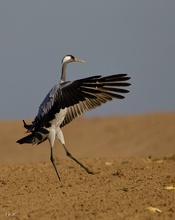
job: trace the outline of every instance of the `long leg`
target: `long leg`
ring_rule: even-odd
[[[58,171],[54,162],[53,151],[53,147],[51,147],[51,152],[50,159],[56,172],[58,179],[61,180],[59,175]]]
[[[88,174],[93,174],[93,172],[91,171],[81,163],[75,158],[73,157],[67,149],[64,143],[63,146],[66,152],[66,155],[72,159],[77,163],[83,168],[85,169]]]
[[[73,157],[67,149],[65,145],[65,142],[63,134],[59,126],[57,129],[56,136],[56,138],[61,142],[66,152],[66,155],[72,159],[77,163],[84,169],[85,169],[87,173],[92,174],[94,173],[91,171],[81,163],[75,158]]]

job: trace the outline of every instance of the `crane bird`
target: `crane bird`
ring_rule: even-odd
[[[129,91],[120,87],[128,87],[131,84],[126,82],[131,78],[124,74],[117,74],[104,77],[97,75],[73,81],[66,81],[66,67],[68,63],[73,62],[79,62],[84,63],[84,60],[78,59],[71,55],[66,55],[62,60],[62,71],[60,83],[54,86],[47,95],[41,104],[38,113],[33,122],[29,126],[23,119],[24,127],[30,134],[17,141],[17,143],[22,144],[29,143],[38,145],[48,139],[50,144],[50,159],[52,163],[58,178],[60,181],[60,177],[54,161],[53,150],[55,139],[59,140],[63,146],[67,156],[74,160],[76,162],[90,174],[94,174],[91,171],[74,157],[71,154],[67,149],[65,143],[64,137],[61,128],[69,123],[73,120],[81,115],[86,111],[93,109],[102,104],[112,100],[113,98],[122,99],[125,97],[121,94],[129,92]]]

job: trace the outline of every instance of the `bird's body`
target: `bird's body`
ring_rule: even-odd
[[[124,81],[131,79],[125,74],[117,74],[105,77],[99,75],[77,80],[73,81],[66,81],[66,69],[67,63],[72,62],[85,62],[76,58],[71,55],[66,55],[62,61],[62,72],[61,79],[59,84],[54,86],[47,95],[41,104],[37,115],[31,125],[27,125],[24,120],[24,126],[31,134],[17,141],[17,143],[21,144],[28,143],[35,144],[39,144],[48,139],[50,143],[51,149],[51,160],[56,172],[59,179],[60,179],[57,169],[54,162],[53,153],[52,149],[56,138],[62,143],[67,155],[75,161],[81,166],[89,173],[93,173],[91,171],[71,155],[66,148],[63,134],[61,128],[70,122],[84,113],[84,112],[92,109],[115,98],[122,99],[125,97],[119,93],[126,93],[129,91],[122,88],[121,87],[129,86],[130,84]]]

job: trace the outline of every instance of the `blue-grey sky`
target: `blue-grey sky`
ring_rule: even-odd
[[[175,32],[175,0],[112,0],[84,1],[76,0],[72,1],[44,0],[0,0],[0,119],[27,118],[35,116],[38,110],[39,105],[52,86],[59,82],[61,70],[61,60],[64,55],[71,54],[78,58],[86,60],[86,64],[76,63],[69,64],[67,71],[67,80],[73,80],[98,74],[107,75],[118,73],[127,73],[132,77],[130,91],[125,100],[115,100],[92,111],[88,115],[92,116],[103,115],[127,114],[153,112],[158,111],[175,111],[175,105]]]

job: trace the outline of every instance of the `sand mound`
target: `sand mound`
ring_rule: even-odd
[[[175,157],[169,155],[173,155],[175,150],[175,113],[157,113],[155,114],[101,118],[81,118],[64,128],[63,130],[68,148],[73,155],[96,173],[93,175],[89,175],[73,161],[65,156],[65,153],[59,142],[56,142],[54,152],[57,167],[59,171],[62,181],[60,183],[49,160],[50,156],[49,142],[37,146],[16,144],[15,141],[23,136],[25,131],[22,126],[22,121],[8,121],[0,122],[0,130],[1,134],[0,145],[0,219],[28,219],[124,219],[175,219],[174,191],[175,179]]]
[[[162,155],[166,156],[174,153],[175,139],[174,130],[175,132],[175,113],[158,113],[156,114],[128,116],[122,116],[99,118],[80,118],[63,128],[66,144],[71,153],[77,157],[86,157],[90,158],[99,157],[119,157],[142,156],[162,156]],[[16,140],[26,135],[25,132],[22,121],[6,121],[4,122],[0,122],[0,130],[1,134],[0,145],[0,164],[13,163],[35,162],[40,161],[49,161],[50,155],[50,149],[48,141],[45,142],[40,145],[20,145],[16,144]],[[54,150],[56,158],[66,158],[65,153],[60,143],[56,141]]]

